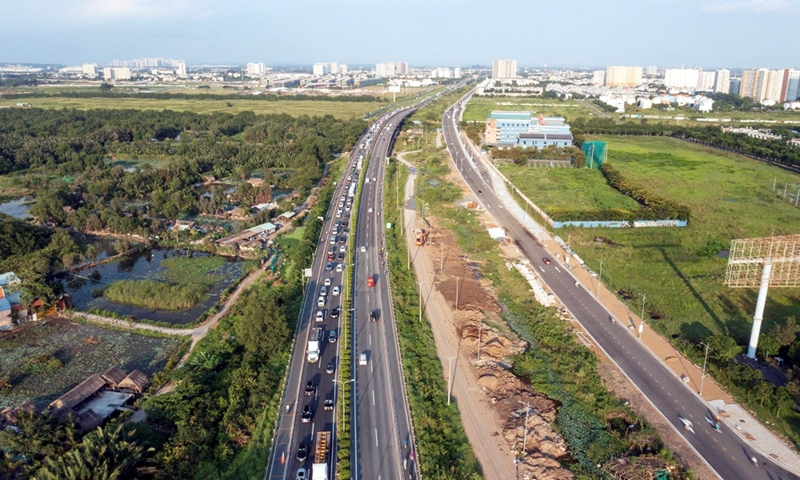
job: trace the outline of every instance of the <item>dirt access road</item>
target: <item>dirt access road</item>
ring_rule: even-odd
[[[545,478],[552,479],[572,479],[572,473],[562,468],[556,458],[566,454],[566,445],[550,426],[556,412],[552,401],[526,391],[520,381],[507,370],[507,358],[524,350],[525,343],[506,338],[482,323],[485,314],[496,317],[499,309],[493,297],[487,293],[471,272],[472,267],[465,261],[451,231],[435,229],[434,244],[420,248],[415,245],[414,228],[429,228],[416,215],[413,196],[416,176],[412,167],[400,154],[400,159],[412,169],[404,192],[406,239],[422,294],[426,315],[430,321],[439,358],[442,363],[446,380],[452,380],[453,401],[457,402],[466,434],[483,470],[485,478],[492,480]],[[529,416],[527,426],[527,442],[523,438],[525,416],[524,406],[519,402],[526,402],[542,414]],[[515,461],[525,443],[527,453],[517,465]],[[476,362],[479,334],[482,348],[481,362]]]

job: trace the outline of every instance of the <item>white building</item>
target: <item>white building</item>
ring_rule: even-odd
[[[185,62],[180,62],[175,68],[175,74],[180,77],[186,77],[187,73],[186,70],[186,66]]]
[[[322,76],[327,74],[331,72],[330,64],[326,63],[315,63],[313,66],[313,75],[318,76]]]
[[[261,63],[247,63],[245,75],[252,77],[256,77],[263,76],[266,72],[266,68],[265,64]]]
[[[728,94],[730,91],[730,70],[725,69],[721,69],[716,71],[716,75],[714,89],[714,93],[719,93]]]
[[[516,60],[496,60],[493,62],[492,77],[494,79],[512,79],[517,77],[517,64]]]
[[[701,91],[705,91],[712,92],[715,84],[716,72],[708,72],[700,71],[698,75],[698,82],[696,88]]]
[[[462,73],[461,72],[461,68],[459,67],[455,67],[453,70],[453,78],[461,78]]]
[[[644,109],[648,109],[652,108],[653,102],[649,98],[643,97],[639,97],[637,103],[640,108]]]
[[[606,72],[603,70],[597,70],[593,72],[592,81],[592,85],[603,86],[605,83],[605,76]]]
[[[606,86],[615,87],[632,87],[639,86],[642,82],[642,67],[632,66],[610,66],[606,68],[605,83]]]
[[[83,64],[82,67],[82,73],[83,75],[88,77],[93,78],[97,76],[97,65],[95,64]]]
[[[384,62],[376,64],[376,77],[385,78],[391,78],[396,76],[408,74],[408,62]]]
[[[444,67],[442,68],[437,68],[432,70],[431,73],[431,78],[452,78],[452,74],[450,68]]]
[[[105,81],[127,80],[131,80],[131,72],[129,68],[125,67],[106,67],[103,71]]]
[[[655,66],[647,66],[645,71],[646,75],[652,76],[657,75],[657,67]]]
[[[714,100],[704,96],[696,96],[694,100],[694,105],[698,110],[700,112],[704,113],[711,112],[713,108],[713,104]]]
[[[701,71],[697,69],[666,69],[664,84],[667,88],[686,89],[693,89],[697,88]]]
[[[338,69],[337,73],[344,75],[346,75],[348,72],[348,66],[345,64],[338,64]]]

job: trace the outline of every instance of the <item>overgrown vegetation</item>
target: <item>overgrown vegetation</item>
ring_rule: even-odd
[[[208,289],[201,285],[182,285],[170,284],[153,280],[119,280],[108,286],[104,291],[103,295],[113,302],[158,310],[180,310],[193,307],[203,300]]]

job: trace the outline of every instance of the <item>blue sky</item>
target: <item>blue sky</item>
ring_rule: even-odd
[[[389,61],[406,61],[413,65],[489,65],[494,58],[514,58],[520,66],[594,67],[612,65],[727,67],[800,67],[800,0],[480,0],[405,0],[400,2],[373,0],[0,0],[0,62],[53,63],[72,64],[149,57],[185,59],[189,64],[212,63],[240,64],[253,61],[276,65],[337,61],[353,65]]]

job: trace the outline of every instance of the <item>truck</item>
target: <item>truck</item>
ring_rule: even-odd
[[[312,473],[311,480],[328,480],[328,454],[330,447],[330,432],[326,431],[318,431],[316,437],[316,447],[314,461],[312,468]]]
[[[415,231],[414,229],[415,237],[415,242],[416,246],[422,246],[426,243],[428,236],[428,232],[427,232],[423,229],[416,229]]]
[[[320,344],[322,333],[322,328],[313,328],[311,338],[308,342],[307,357],[307,361],[310,363],[315,363],[319,360],[320,348]]]

